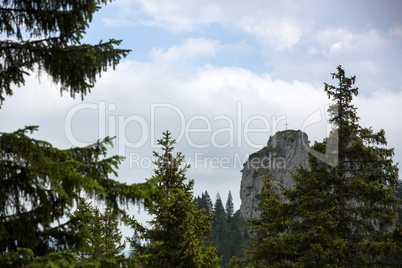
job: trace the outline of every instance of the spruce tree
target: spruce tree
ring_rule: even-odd
[[[21,248],[29,249],[36,257],[46,255],[53,252],[70,249],[72,244],[79,240],[79,235],[72,231],[73,220],[62,223],[61,221],[79,202],[84,194],[110,203],[117,213],[119,204],[126,204],[140,202],[143,197],[147,205],[151,202],[153,190],[151,184],[126,185],[110,179],[111,175],[117,175],[116,170],[121,160],[119,156],[107,157],[107,145],[111,143],[111,139],[107,138],[92,145],[84,148],[74,148],[63,150],[55,148],[47,142],[34,139],[28,136],[28,132],[34,131],[36,127],[28,127],[12,133],[0,133],[0,183],[1,187],[0,200],[0,265],[4,255],[11,254]]]
[[[156,167],[153,179],[157,181],[158,189],[166,194],[158,199],[154,199],[154,209],[149,212],[155,217],[148,223],[150,227],[144,226],[131,217],[126,219],[135,232],[135,237],[130,240],[133,250],[133,254],[136,259],[144,259],[140,267],[218,267],[219,258],[216,253],[216,248],[210,245],[210,243],[205,241],[206,237],[211,231],[211,216],[207,216],[201,211],[196,209],[197,205],[194,201],[193,192],[194,181],[186,178],[185,173],[189,166],[185,164],[184,157],[181,153],[173,154],[175,140],[171,140],[171,135],[168,131],[163,134],[163,139],[158,140],[158,144],[162,146],[162,153],[154,152],[155,161],[154,163]],[[142,241],[146,241],[145,245]]]
[[[68,215],[72,222],[72,231],[76,233],[79,239],[71,247],[78,260],[78,266],[86,267],[101,266],[107,264],[122,267],[125,265],[134,264],[131,260],[125,258],[123,254],[119,254],[124,248],[124,243],[122,240],[122,234],[118,227],[118,223],[117,214],[113,213],[111,208],[107,207],[103,213],[96,207],[84,200],[82,200],[78,205],[77,210],[73,213],[69,213]]]
[[[61,223],[65,216],[81,199],[81,195],[85,194],[110,203],[114,211],[118,211],[118,205],[138,202],[146,198],[146,203],[150,205],[153,188],[150,184],[141,184],[129,186],[108,178],[112,175],[116,176],[117,167],[121,160],[119,156],[107,157],[106,146],[111,145],[111,139],[107,138],[84,148],[74,148],[62,150],[54,147],[48,142],[34,139],[29,136],[38,127],[30,126],[11,133],[0,133],[0,267],[29,265],[65,267],[75,265],[73,252],[67,250],[80,239],[72,231],[71,222]],[[95,45],[81,43],[84,34],[94,14],[106,0],[88,1],[63,0],[59,1],[0,0],[0,33],[2,37],[0,41],[0,107],[7,95],[12,95],[14,86],[22,86],[25,82],[24,76],[34,71],[39,75],[45,72],[59,86],[61,92],[67,91],[73,98],[77,93],[83,97],[93,87],[97,77],[110,67],[114,68],[129,51],[115,48],[121,41],[112,39]]]
[[[206,207],[207,214],[208,216],[212,214],[213,210],[213,203],[208,192],[206,190],[204,194]]]
[[[232,255],[233,240],[232,239],[230,228],[222,201],[219,192],[217,192],[214,208],[214,212],[213,231],[211,234],[211,239],[213,243],[217,248],[219,256],[223,256],[221,262],[220,261],[221,266],[228,262]]]
[[[234,212],[234,208],[233,199],[230,191],[229,191],[225,207],[226,216],[228,221],[230,222],[233,216]]]
[[[220,196],[219,191],[216,196],[216,198],[214,206],[214,226],[218,224],[223,223],[226,219],[226,215],[222,200]]]
[[[240,258],[233,256],[230,260],[228,264],[227,263],[226,268],[241,268],[245,267],[244,260],[243,260]]]
[[[100,42],[94,45],[80,43],[92,19],[95,12],[99,10],[101,4],[107,4],[108,0],[98,0],[82,1],[70,0],[50,1],[40,0],[36,1],[26,0],[0,0],[0,34],[6,38],[0,40],[0,107],[6,95],[13,95],[12,85],[20,86],[25,83],[24,76],[35,70],[39,74],[46,72],[53,81],[60,85],[60,92],[67,91],[73,98],[77,93],[83,97],[93,87],[97,77],[109,67],[115,68],[121,58],[126,56],[130,50],[117,49],[113,46],[119,45],[121,41],[112,39],[106,42]]]
[[[268,177],[262,189],[261,218],[256,220],[250,220],[251,227],[259,236],[258,240],[253,244],[254,250],[249,253],[250,259],[254,267],[352,267],[385,266],[394,265],[401,248],[399,233],[396,228],[391,232],[397,219],[397,200],[392,186],[397,182],[398,168],[392,163],[393,149],[387,149],[384,129],[374,134],[371,128],[364,128],[359,125],[355,107],[351,103],[353,96],[357,96],[359,90],[353,87],[356,77],[346,77],[343,69],[338,65],[337,72],[331,74],[333,78],[338,80],[338,86],[333,86],[325,83],[325,90],[334,103],[329,110],[334,128],[330,136],[321,143],[315,143],[309,155],[309,166],[296,169],[292,176],[295,184],[294,189],[282,189],[280,193],[275,193],[272,181]]]
[[[202,197],[198,196],[195,199],[195,201],[197,205],[197,209],[199,210],[203,210],[205,214],[209,216],[207,209],[206,201],[204,193],[202,193],[201,196]]]
[[[202,193],[201,197],[199,196],[195,198],[196,204],[197,202],[197,207],[199,210],[204,209],[207,216],[209,216],[212,214],[213,210],[213,204],[211,199],[207,191],[204,192],[206,193]]]

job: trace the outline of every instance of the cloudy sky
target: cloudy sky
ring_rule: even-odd
[[[254,0],[250,1],[182,0],[118,0],[102,8],[95,16],[84,41],[93,44],[112,38],[124,40],[120,47],[133,50],[115,70],[103,74],[90,95],[83,99],[70,99],[68,93],[61,97],[56,85],[52,85],[44,74],[40,79],[34,74],[29,77],[25,87],[15,89],[14,96],[7,98],[0,112],[1,131],[10,132],[27,125],[39,125],[40,129],[34,136],[51,142],[59,147],[83,146],[107,135],[116,136],[115,147],[110,149],[110,153],[123,155],[127,158],[121,165],[118,180],[129,183],[141,182],[152,175],[151,158],[153,150],[157,150],[156,141],[165,130],[170,130],[178,141],[177,150],[183,152],[192,166],[187,176],[195,180],[195,195],[208,190],[213,200],[218,190],[224,201],[230,189],[237,209],[240,205],[239,195],[242,165],[248,155],[262,148],[273,133],[286,129],[303,129],[309,136],[310,141],[321,140],[327,134],[328,128],[324,111],[329,102],[323,88],[323,82],[334,83],[330,75],[341,64],[349,75],[356,75],[360,95],[354,99],[363,127],[372,126],[375,131],[385,129],[389,147],[395,147],[396,163],[402,160],[401,122],[402,108],[402,1],[362,1],[280,1]]]

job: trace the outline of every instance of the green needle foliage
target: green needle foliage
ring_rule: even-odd
[[[132,260],[125,258],[124,254],[118,254],[124,249],[125,245],[122,242],[122,236],[121,232],[118,228],[118,222],[117,215],[113,213],[110,207],[107,207],[104,213],[101,213],[98,208],[94,207],[89,203],[83,199],[78,205],[77,210],[68,214],[74,224],[72,224],[73,228],[72,231],[76,233],[80,240],[72,246],[79,267],[92,267],[101,266],[108,267],[105,265],[114,263],[116,267],[131,267],[135,264]]]
[[[108,0],[93,0],[89,1],[75,0],[65,0],[51,1],[39,0],[35,1],[27,0],[0,0],[0,34],[7,38],[0,40],[0,106],[5,99],[5,95],[13,95],[12,84],[22,86],[25,82],[24,76],[35,69],[40,73],[44,70],[54,82],[60,84],[60,92],[67,91],[73,98],[77,93],[83,97],[93,87],[97,77],[109,67],[115,68],[121,58],[126,56],[130,50],[117,49],[113,47],[119,45],[122,41],[111,39],[106,42],[100,41],[97,45],[82,44],[81,40],[92,19],[94,13],[99,10],[101,4],[107,4]]]
[[[401,241],[402,233],[396,225],[397,219],[397,199],[393,187],[398,181],[398,168],[392,162],[393,149],[387,149],[384,129],[374,134],[371,128],[364,128],[359,125],[355,107],[351,103],[353,96],[357,96],[359,89],[351,87],[355,82],[355,76],[348,78],[340,65],[336,73],[332,73],[333,79],[338,79],[338,86],[325,84],[325,90],[334,103],[329,109],[334,130],[322,143],[315,143],[309,157],[309,166],[296,169],[292,176],[295,186],[293,190],[281,188],[279,193],[273,191],[275,187],[268,177],[262,189],[261,218],[257,220],[250,220],[251,227],[258,235],[258,240],[253,244],[254,250],[248,253],[253,267],[383,267],[396,266],[401,253]]]
[[[37,126],[31,126],[9,133],[0,133],[0,267],[71,267],[77,263],[71,248],[82,240],[74,230],[74,220],[65,218],[67,212],[74,208],[80,201],[83,195],[94,197],[109,204],[114,215],[119,212],[119,204],[136,203],[142,201],[151,209],[156,188],[150,183],[127,186],[108,178],[112,175],[116,176],[117,167],[121,160],[119,156],[108,157],[106,147],[111,144],[111,139],[107,138],[84,148],[74,148],[63,150],[53,147],[50,143],[29,137],[30,133],[37,130]],[[48,1],[42,0],[0,0],[0,99],[0,107],[7,95],[12,95],[14,86],[22,86],[25,82],[24,76],[35,70],[39,75],[45,71],[53,82],[59,84],[61,92],[68,91],[73,98],[77,93],[83,97],[93,87],[97,77],[110,67],[114,68],[130,51],[114,48],[122,42],[114,39],[94,45],[80,43],[95,12],[100,9],[100,4],[108,4],[106,0],[87,1],[73,0]]]
[[[213,204],[211,199],[207,191],[204,192],[206,193],[202,193],[201,197],[196,197],[195,200],[197,203],[197,209],[199,210],[204,209],[207,216],[210,216],[214,209],[213,208]]]
[[[87,147],[62,150],[55,148],[47,142],[33,139],[27,136],[28,132],[35,131],[37,127],[28,127],[13,133],[0,133],[0,183],[1,187],[0,196],[0,254],[7,254],[14,252],[21,248],[28,248],[37,256],[41,256],[57,251],[68,249],[72,243],[80,240],[79,235],[71,231],[72,221],[61,222],[66,213],[74,208],[75,204],[79,203],[83,194],[108,202],[117,213],[119,204],[136,203],[144,199],[145,204],[151,205],[152,194],[156,192],[151,183],[138,184],[129,186],[110,179],[110,175],[117,175],[116,170],[121,160],[119,156],[106,157],[107,151],[106,146],[111,144],[111,140],[107,138]],[[2,260],[0,255],[0,265]]]
[[[234,208],[233,199],[230,191],[229,191],[225,207],[226,216],[229,223],[230,222],[233,216],[234,212]]]
[[[199,209],[204,209],[204,214],[209,215],[214,214],[212,232],[208,235],[207,239],[210,240],[217,249],[218,256],[221,256],[220,267],[233,267],[227,265],[237,265],[244,262],[240,258],[245,256],[245,251],[251,249],[251,240],[248,235],[248,225],[241,218],[239,210],[234,213],[232,212],[234,207],[231,193],[229,190],[228,198],[226,202],[226,208],[224,211],[223,208],[222,201],[218,192],[216,196],[215,207],[216,209],[213,208],[212,202],[207,191],[204,192],[201,197],[194,198],[197,204]],[[232,215],[228,219],[227,215]]]
[[[158,140],[158,144],[162,146],[162,154],[154,152],[155,162],[156,167],[153,179],[157,181],[159,189],[165,194],[165,197],[155,201],[154,210],[150,212],[155,218],[148,222],[149,227],[144,226],[139,223],[133,218],[126,219],[135,231],[134,239],[130,239],[133,253],[136,259],[144,259],[141,267],[219,267],[218,263],[219,259],[216,253],[216,248],[212,246],[204,240],[211,231],[211,224],[212,216],[204,215],[203,210],[197,210],[197,205],[194,201],[193,190],[194,181],[186,178],[185,173],[189,166],[185,164],[184,157],[181,153],[173,154],[175,140],[172,140],[170,132],[165,132],[163,139]]]

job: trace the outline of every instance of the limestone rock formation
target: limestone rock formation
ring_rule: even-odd
[[[263,185],[263,180],[268,174],[275,184],[279,182],[287,187],[292,187],[293,183],[289,171],[294,171],[295,167],[302,165],[307,167],[308,161],[308,155],[305,146],[308,146],[309,143],[307,134],[299,130],[288,130],[279,132],[270,138],[266,146],[259,151],[250,155],[242,171],[242,176],[240,194],[241,201],[240,212],[243,219],[245,220],[250,217],[254,218],[258,218],[260,214],[258,206],[261,196],[260,192]],[[274,190],[278,191],[277,185]]]

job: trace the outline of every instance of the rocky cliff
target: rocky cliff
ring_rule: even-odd
[[[307,134],[299,130],[287,130],[277,133],[269,139],[267,145],[259,151],[250,155],[242,171],[242,176],[240,194],[241,201],[240,212],[243,219],[251,218],[258,218],[260,214],[258,210],[258,204],[261,196],[260,192],[263,185],[263,180],[268,174],[275,184],[279,182],[287,187],[292,187],[293,184],[288,170],[293,171],[297,166],[301,165],[306,166],[308,162],[308,155],[305,148],[309,143]],[[275,190],[279,189],[275,185]]]

